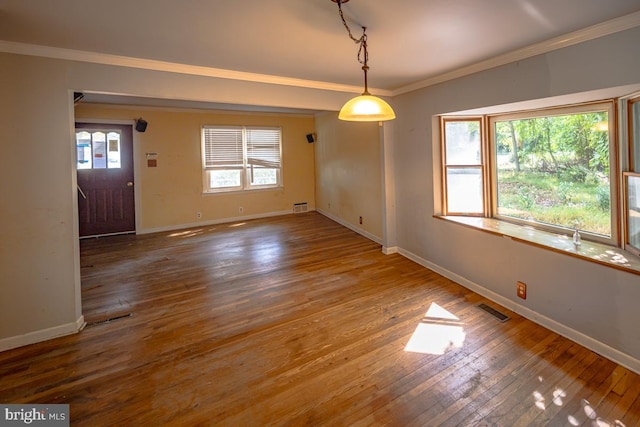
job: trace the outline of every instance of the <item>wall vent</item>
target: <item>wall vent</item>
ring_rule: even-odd
[[[122,319],[133,316],[133,313],[129,313],[125,314],[119,315],[116,316],[101,320],[90,323],[87,324],[86,327],[90,327],[103,324],[110,323],[110,322]]]
[[[293,212],[296,213],[300,213],[307,212],[308,210],[308,206],[306,202],[302,203],[295,203],[293,206]]]

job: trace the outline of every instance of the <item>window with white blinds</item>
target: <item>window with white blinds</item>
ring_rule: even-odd
[[[210,126],[204,126],[202,130],[202,144],[204,192],[232,191],[276,187],[281,186],[281,129],[272,127]]]

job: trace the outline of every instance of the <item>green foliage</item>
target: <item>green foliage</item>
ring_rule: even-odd
[[[495,137],[496,149],[499,154],[511,153],[513,144],[509,126],[509,122],[497,122],[495,128]]]
[[[561,169],[559,173],[559,177],[564,181],[571,183],[575,182],[580,183],[586,182],[587,178],[591,173],[591,171],[583,166],[578,164],[571,164]]]
[[[588,179],[584,182],[565,181],[558,174],[524,171],[519,173],[509,170],[498,170],[498,211],[502,215],[570,228],[579,223],[582,230],[604,235],[610,235],[609,186],[600,182],[595,182]]]
[[[558,183],[558,196],[559,200],[565,204],[571,202],[574,196],[574,185],[570,182],[563,182]]]
[[[594,112],[530,118],[495,123],[495,141],[497,152],[504,154],[509,153],[518,158],[510,162],[503,157],[498,168],[498,209],[500,214],[571,228],[580,223],[583,230],[606,235],[610,235],[609,152],[609,137],[606,128],[608,112]]]
[[[520,206],[524,209],[528,210],[533,207],[535,203],[535,199],[533,194],[524,186],[518,188],[517,197]]]
[[[607,212],[610,210],[610,186],[599,186],[596,191],[597,204],[600,209]]]
[[[531,170],[546,172],[566,171],[582,182],[587,178],[589,173],[599,173],[609,176],[609,141],[606,126],[608,115],[607,111],[530,118],[495,123],[495,142],[498,153],[517,152],[518,164],[526,165]]]

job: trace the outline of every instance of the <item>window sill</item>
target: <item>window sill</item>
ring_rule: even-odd
[[[206,196],[209,195],[224,195],[249,193],[269,191],[277,191],[284,190],[284,186],[275,186],[271,187],[262,187],[258,188],[238,189],[224,190],[208,191],[203,191],[202,194]]]
[[[530,227],[516,225],[511,223],[490,218],[455,216],[435,216],[434,218],[445,220],[486,232],[543,248],[628,272],[640,275],[640,258],[619,248],[583,240],[581,245],[576,247],[570,237],[534,229]]]

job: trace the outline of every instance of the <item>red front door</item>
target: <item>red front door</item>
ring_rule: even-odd
[[[132,126],[88,123],[76,123],[77,169],[79,221],[79,236],[83,237],[135,232],[135,207],[134,190]]]

